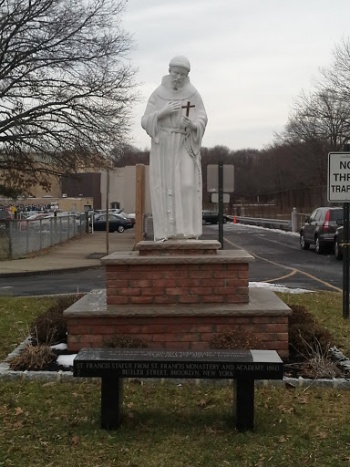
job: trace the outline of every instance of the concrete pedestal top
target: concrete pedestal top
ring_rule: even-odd
[[[193,254],[191,253],[195,250],[190,250],[166,249],[158,248],[160,249],[152,250],[152,254],[139,255],[139,251],[125,252],[116,252],[101,258],[101,263],[106,266],[115,264],[119,265],[124,264],[183,264],[190,263],[194,264],[207,263],[242,263],[246,264],[254,261],[254,257],[245,251],[243,250],[215,250],[216,254],[199,253]],[[168,252],[176,252],[176,254]]]
[[[64,317],[91,317],[96,316],[101,317],[124,316],[126,317],[139,316],[217,316],[248,315],[261,316],[265,315],[284,316],[291,314],[290,308],[270,290],[259,288],[250,288],[250,303],[232,304],[188,305],[177,306],[144,306],[140,307],[129,305],[124,306],[106,305],[106,289],[100,289],[93,290],[72,305],[64,311]]]

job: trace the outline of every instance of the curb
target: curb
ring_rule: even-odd
[[[31,276],[35,276],[48,274],[59,273],[68,273],[73,271],[76,272],[83,271],[89,269],[100,269],[104,266],[100,265],[91,265],[87,266],[68,267],[57,269],[43,269],[35,271],[28,271],[10,272],[0,273],[0,278],[22,277]]]

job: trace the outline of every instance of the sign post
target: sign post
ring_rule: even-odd
[[[225,165],[221,161],[216,165],[207,165],[207,190],[212,193],[218,193],[218,206],[219,228],[219,241],[221,245],[221,249],[225,248],[224,247],[223,234],[223,205],[225,201],[225,195],[228,196],[228,194],[234,191],[234,165]],[[229,197],[228,200],[229,203]]]
[[[349,244],[350,240],[349,229],[349,213],[350,191],[350,152],[345,152],[349,150],[349,145],[344,145],[344,152],[330,153],[328,155],[328,183],[327,187],[328,201],[330,202],[343,203],[343,242],[342,246],[343,252],[343,319],[349,319]]]
[[[219,199],[219,241],[221,245],[221,249],[223,249],[224,242],[223,239],[223,186],[223,163],[220,161],[218,164],[218,185],[219,189],[218,193]]]

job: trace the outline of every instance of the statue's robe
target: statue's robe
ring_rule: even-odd
[[[154,240],[189,238],[198,238],[202,233],[202,182],[200,148],[207,121],[207,117],[201,97],[187,77],[184,86],[178,90],[174,90],[170,84],[170,76],[165,76],[161,84],[150,96],[145,113],[140,122],[152,140],[150,158],[150,188],[154,235]],[[181,122],[181,115],[186,115],[185,108],[159,119],[158,118],[159,111],[163,108],[167,101],[181,101],[182,106],[191,105],[189,117],[196,126],[196,130],[185,129]]]

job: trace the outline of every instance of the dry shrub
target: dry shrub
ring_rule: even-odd
[[[77,301],[82,295],[69,296],[59,297],[56,302],[51,306],[42,314],[35,319],[30,328],[30,333],[34,343],[41,344],[54,344],[66,340],[67,330],[67,325],[66,320],[63,315],[63,311]]]
[[[48,345],[35,345],[29,344],[22,352],[9,363],[9,365],[12,370],[19,371],[30,370],[35,371],[44,369],[48,365],[52,363],[56,360],[56,356]]]
[[[305,377],[316,378],[333,378],[340,377],[342,374],[341,370],[337,367],[336,363],[329,359],[329,357],[315,354],[314,356],[305,362],[302,366],[302,372]]]
[[[228,329],[216,335],[209,343],[209,347],[213,349],[236,349],[234,350],[243,349],[264,349],[266,346],[257,338],[255,334],[245,331],[239,331],[232,329],[228,328]]]
[[[146,343],[140,339],[125,335],[117,335],[119,336],[114,336],[113,338],[106,340],[105,340],[103,345],[104,347],[113,348],[146,348],[148,347],[147,343]]]
[[[330,357],[330,344],[324,347],[315,339],[314,339],[311,346],[306,340],[303,345],[307,353],[304,353],[302,361],[287,364],[286,367],[290,369],[295,369],[302,373],[303,377],[316,378],[335,378],[341,376],[342,373],[336,364]],[[304,340],[302,336],[298,337],[302,341]]]
[[[289,326],[300,323],[301,322],[307,323],[311,323],[315,322],[313,317],[303,305],[292,304],[288,306],[292,309],[293,314],[289,315]]]
[[[310,356],[314,354],[320,354],[325,355],[328,353],[330,342],[333,340],[330,332],[315,321],[313,317],[304,306],[296,305],[289,305],[293,312],[289,318],[289,349],[291,354],[295,353],[304,356]]]
[[[67,328],[66,321],[64,317],[62,312],[55,310],[47,310],[35,320],[31,327],[30,331],[33,341],[38,344],[52,344],[60,342],[66,339]]]
[[[304,306],[298,305],[289,305],[293,312],[289,319],[289,348],[290,358],[285,367],[296,371],[305,377],[314,378],[328,378],[339,377],[342,373],[330,356],[330,347],[333,340],[331,333],[326,329],[317,323],[313,317]]]

